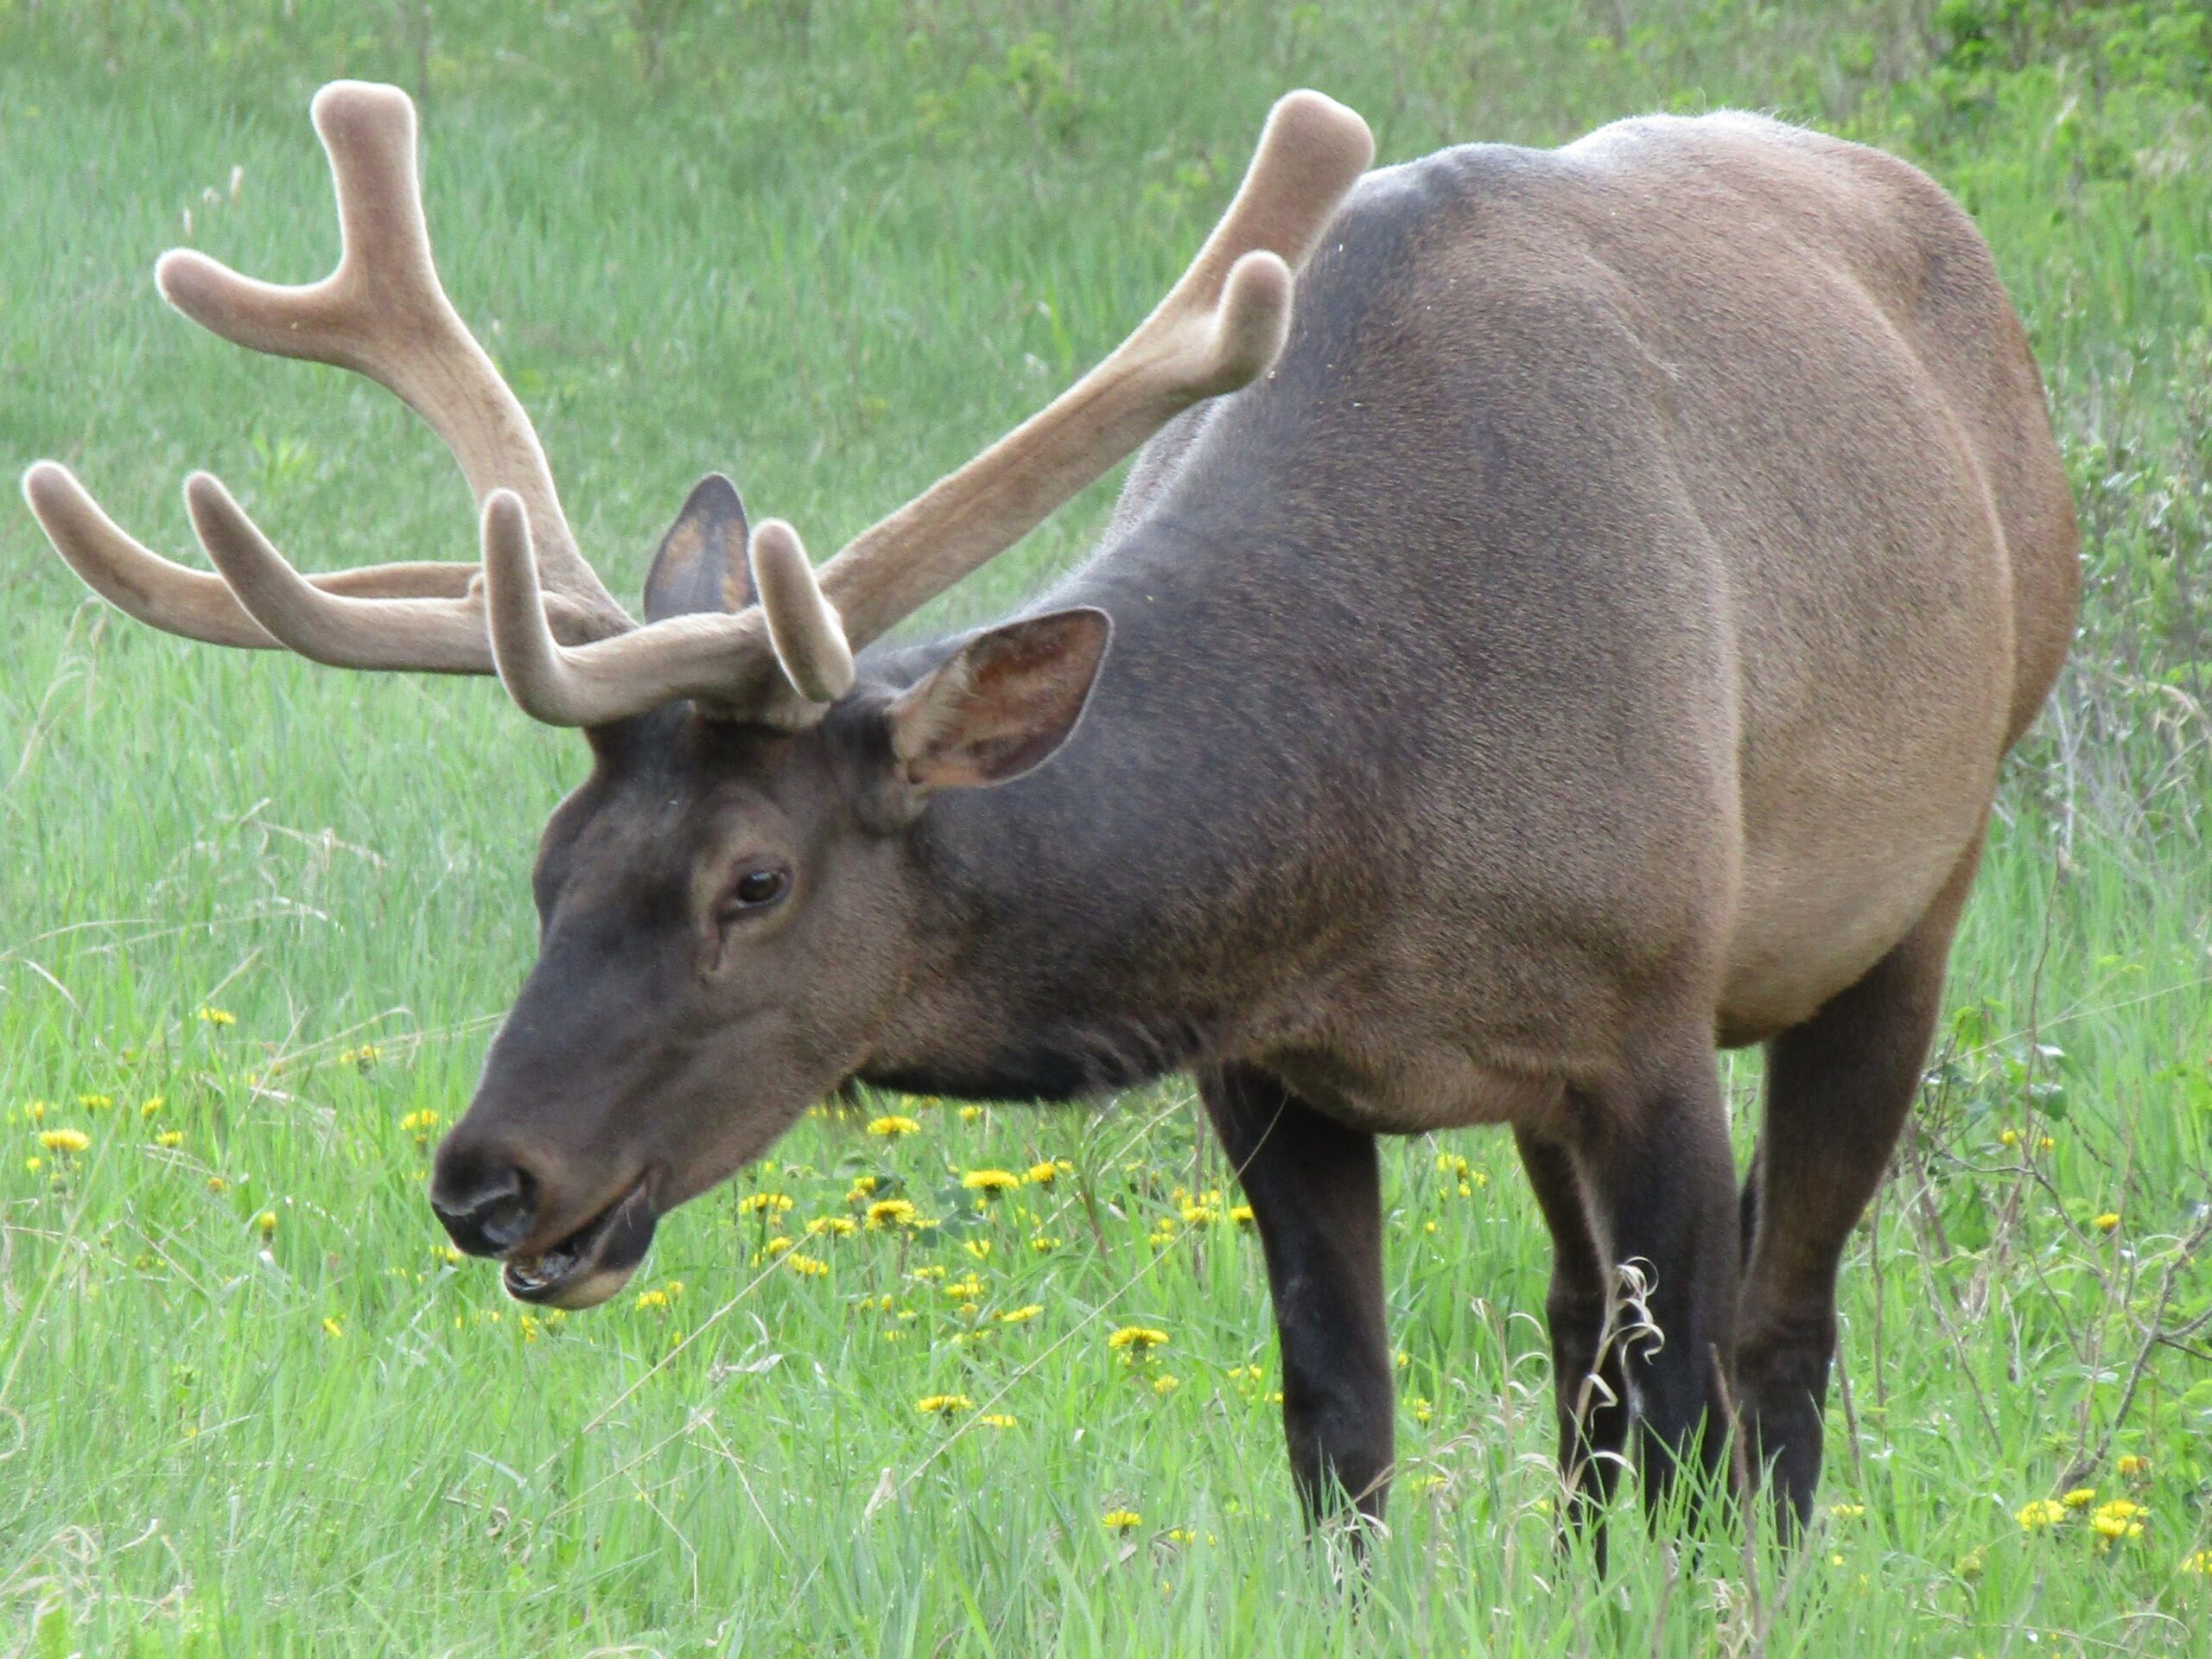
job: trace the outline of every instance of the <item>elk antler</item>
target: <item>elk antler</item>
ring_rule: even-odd
[[[582,557],[559,502],[550,468],[527,415],[452,306],[435,271],[416,175],[414,106],[398,88],[340,80],[321,89],[311,112],[333,171],[342,249],[335,270],[319,283],[289,288],[249,279],[192,250],[171,250],[156,265],[156,286],[175,308],[221,337],[255,351],[336,365],[374,378],[419,412],[450,448],[480,504],[497,488],[513,491],[531,518],[548,589],[541,622],[568,639],[598,639],[634,626]],[[494,670],[475,563],[397,563],[308,578],[290,566],[212,475],[194,474],[185,488],[194,529],[220,577],[176,565],[126,535],[59,463],[40,461],[24,476],[24,495],[58,551],[91,587],[141,620],[194,639],[251,648],[283,645],[322,663],[359,668],[486,673]]]
[[[1236,199],[1183,277],[1122,346],[1039,414],[848,544],[816,576],[788,525],[763,523],[750,549],[758,593],[779,612],[772,626],[760,612],[679,616],[571,649],[550,637],[537,594],[530,524],[507,511],[486,511],[486,572],[492,640],[503,679],[524,709],[554,724],[595,724],[626,717],[681,696],[779,724],[801,723],[851,683],[850,653],[1010,545],[1191,404],[1243,386],[1269,368],[1287,337],[1294,266],[1302,262],[1372,155],[1372,137],[1358,115],[1315,92],[1295,92],[1277,102]]]
[[[747,548],[759,605],[736,613],[682,614],[638,628],[581,556],[529,417],[453,308],[435,276],[416,174],[414,107],[398,88],[337,81],[317,93],[312,116],[332,166],[342,235],[340,264],[320,283],[283,288],[245,278],[192,251],[171,251],[156,267],[160,290],[183,314],[242,346],[353,369],[384,385],[424,416],[457,459],[480,506],[483,565],[404,563],[306,577],[289,563],[213,476],[196,473],[185,486],[188,515],[219,576],[175,565],[121,531],[61,465],[41,461],[24,475],[24,494],[56,549],[87,583],[126,612],[165,630],[217,644],[290,649],[334,666],[499,674],[524,710],[552,724],[602,724],[686,696],[742,718],[793,727],[815,718],[853,683],[852,652],[1018,539],[1192,404],[1242,387],[1268,368],[1287,338],[1293,275],[1371,156],[1372,139],[1357,115],[1314,92],[1294,92],[1276,104],[1237,196],[1183,277],[1124,343],[1036,416],[851,542],[817,575],[789,524],[763,522]]]

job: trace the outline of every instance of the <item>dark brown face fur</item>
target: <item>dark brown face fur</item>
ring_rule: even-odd
[[[868,795],[884,780],[850,741],[861,721],[789,737],[709,721],[686,709],[597,734],[594,774],[556,810],[543,836],[533,884],[541,921],[541,955],[490,1053],[474,1105],[440,1154],[438,1188],[459,1194],[495,1165],[514,1170],[527,1203],[462,1240],[526,1264],[643,1184],[653,1214],[663,1213],[726,1178],[854,1070],[899,979],[900,841],[867,822]],[[601,1264],[592,1288],[610,1294],[635,1261]]]
[[[814,724],[791,734],[715,719],[687,703],[593,732],[594,772],[555,812],[542,839],[532,886],[541,923],[540,957],[490,1052],[473,1106],[438,1151],[432,1204],[462,1249],[505,1258],[507,1287],[525,1299],[585,1306],[613,1295],[643,1257],[658,1217],[720,1182],[771,1143],[798,1115],[861,1068],[922,948],[913,846],[930,798],[940,790],[994,785],[1032,770],[1060,747],[1081,715],[1109,637],[1103,613],[1084,609],[1017,621],[970,639],[901,692],[865,687]],[[746,525],[734,492],[718,479],[701,486],[670,533],[648,585],[648,612],[748,602],[728,572],[741,569]]]

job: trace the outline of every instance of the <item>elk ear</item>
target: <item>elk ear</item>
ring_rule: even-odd
[[[648,623],[682,614],[741,611],[755,601],[747,554],[748,526],[741,500],[731,480],[719,474],[709,474],[696,486],[661,543],[645,584],[644,613]]]
[[[1111,637],[1111,620],[1103,610],[1085,607],[1011,622],[968,639],[950,658],[893,702],[888,716],[892,753],[913,803],[938,789],[993,785],[1017,778],[1045,762],[1073,734],[1087,702]]]

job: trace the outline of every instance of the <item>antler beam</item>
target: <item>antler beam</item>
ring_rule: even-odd
[[[494,652],[511,692],[539,718],[585,725],[620,719],[683,696],[744,711],[763,695],[762,635],[770,635],[791,685],[819,712],[818,691],[837,682],[836,663],[1010,545],[1191,404],[1245,385],[1270,367],[1287,335],[1294,265],[1301,264],[1372,156],[1372,137],[1358,115],[1315,92],[1294,92],[1276,104],[1238,194],[1184,276],[1124,343],[1058,398],[957,472],[854,539],[817,575],[780,548],[772,555],[795,620],[768,626],[758,613],[672,619],[571,650],[546,638],[543,613],[518,592],[527,563],[486,552]],[[781,701],[762,719],[792,724],[810,717],[808,704]],[[840,624],[834,648],[823,630]]]

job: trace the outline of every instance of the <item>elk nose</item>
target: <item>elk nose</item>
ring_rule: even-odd
[[[432,1209],[458,1248],[473,1255],[497,1256],[512,1249],[530,1235],[537,1211],[539,1186],[535,1176],[514,1160],[487,1149],[448,1142],[437,1155],[429,1195]]]

